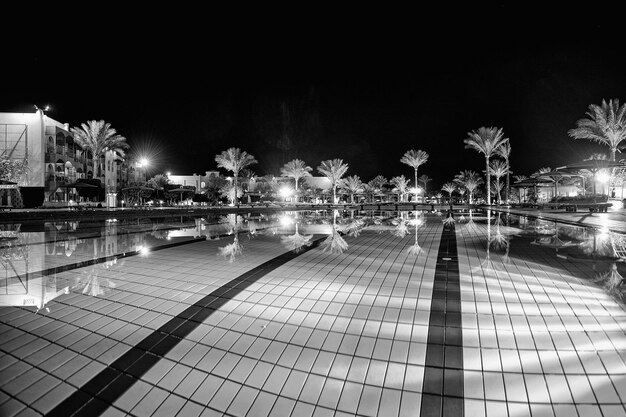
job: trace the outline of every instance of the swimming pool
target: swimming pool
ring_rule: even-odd
[[[623,415],[626,396],[626,345],[623,294],[625,236],[616,233],[494,212],[394,212],[318,211],[152,219],[109,219],[101,222],[73,221],[17,224],[0,229],[4,290],[0,295],[0,404],[1,414],[100,415],[418,415],[605,415]]]

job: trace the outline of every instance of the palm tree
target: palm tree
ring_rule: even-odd
[[[496,155],[497,155],[503,158],[506,164],[507,173],[506,176],[506,200],[508,203],[510,196],[510,176],[511,172],[510,167],[510,159],[511,149],[510,142],[508,141],[496,150]]]
[[[384,186],[390,182],[384,177],[385,176],[379,175],[373,179],[368,182],[368,185],[371,187],[372,191],[372,202],[373,200],[374,194],[379,194],[383,192],[384,190]]]
[[[118,134],[114,128],[103,120],[91,120],[86,123],[82,123],[80,127],[74,127],[69,130],[73,137],[74,141],[84,149],[90,150],[97,163],[98,168],[97,175],[101,179],[104,168],[102,158],[108,151],[112,151],[123,157],[125,156],[125,150],[129,149],[126,138]]]
[[[504,138],[502,128],[490,127],[481,127],[476,131],[468,132],[468,137],[464,141],[466,149],[473,149],[485,155],[487,192],[487,205],[491,204],[490,175],[489,164],[489,160],[494,154],[498,148],[508,141],[508,138]]]
[[[410,166],[414,169],[415,179],[415,187],[417,188],[418,179],[417,174],[418,167],[427,162],[429,155],[425,151],[419,150],[418,151],[412,150],[408,150],[403,156],[400,161],[401,162]]]
[[[233,183],[234,195],[233,204],[238,205],[238,187],[237,180],[240,171],[248,166],[257,163],[256,159],[251,155],[244,151],[242,151],[238,148],[232,147],[215,156],[215,160],[217,163],[218,168],[223,168],[229,171],[233,172],[234,184]]]
[[[474,192],[483,182],[483,181],[479,174],[474,171],[466,170],[456,175],[454,181],[455,182],[466,189],[469,195],[469,204],[472,204],[472,197]]]
[[[508,174],[508,169],[507,165],[504,161],[500,160],[495,160],[490,163],[489,168],[490,173],[496,177],[496,184],[494,188],[497,192],[498,204],[501,204],[501,198],[500,191],[502,188],[500,184],[500,178]]]
[[[424,195],[426,195],[426,191],[427,183],[431,181],[432,179],[426,175],[421,175],[418,179],[420,182],[424,184]]]
[[[363,186],[364,185],[361,180],[357,175],[347,177],[341,181],[341,186],[350,194],[351,198],[351,203],[354,204],[354,193],[360,193],[364,191]]]
[[[400,176],[395,177],[390,180],[390,183],[395,186],[394,190],[399,194],[399,202],[403,201],[403,197],[407,190],[409,185],[409,181],[406,179],[404,175],[400,175]]]
[[[452,193],[456,190],[456,186],[454,182],[447,182],[442,186],[442,190],[447,192],[449,195],[449,203],[452,204],[451,197],[452,197]]]
[[[590,104],[589,110],[586,114],[588,118],[579,119],[576,123],[577,127],[568,131],[568,134],[575,139],[588,139],[609,146],[610,150],[610,160],[615,162],[615,155],[621,142],[626,139],[626,105],[619,105],[619,99],[611,99],[608,103],[603,99],[601,105]]]
[[[304,161],[298,159],[294,159],[284,165],[281,169],[281,175],[287,177],[291,177],[295,179],[295,190],[297,195],[298,187],[298,179],[305,177],[310,177],[311,175],[312,168],[306,165]]]
[[[330,180],[332,188],[333,194],[333,204],[337,204],[336,193],[336,189],[341,179],[346,173],[348,169],[348,164],[345,164],[342,159],[335,159],[331,160],[326,160],[321,162],[320,166],[317,167],[318,172],[325,176]]]

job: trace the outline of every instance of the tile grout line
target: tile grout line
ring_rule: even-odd
[[[422,394],[421,413],[430,416],[464,416],[463,391],[464,386],[460,282],[456,236],[454,222],[445,222],[442,234],[437,258],[430,312]]]

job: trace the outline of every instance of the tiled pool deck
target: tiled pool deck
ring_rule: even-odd
[[[488,236],[497,231],[484,222],[448,224],[435,217],[402,237],[366,229],[357,237],[345,236],[349,251],[323,251],[326,236],[314,235],[314,244],[296,253],[290,252],[277,240],[261,234],[245,242],[245,249],[235,262],[216,254],[230,239],[194,241],[118,259],[115,264],[77,266],[56,271],[56,281],[75,282],[81,274],[96,272],[101,285],[108,281],[111,290],[101,298],[75,290],[48,303],[49,312],[23,307],[0,307],[0,415],[68,415],[251,416],[439,416],[626,416],[626,309],[585,276],[593,276],[592,263],[567,263],[543,247],[519,244],[512,238],[508,252],[489,251]]]

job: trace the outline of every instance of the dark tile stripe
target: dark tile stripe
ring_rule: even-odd
[[[325,237],[321,237],[314,241],[310,246],[287,252],[264,263],[237,277],[190,306],[137,344],[54,408],[47,416],[96,416],[101,414],[122,395],[156,363],[207,318],[235,296],[259,279],[298,256],[318,246]]]
[[[436,417],[463,416],[464,411],[463,402],[463,363],[460,285],[457,246],[454,224],[444,224],[436,265],[428,333],[421,411],[422,416]]]

